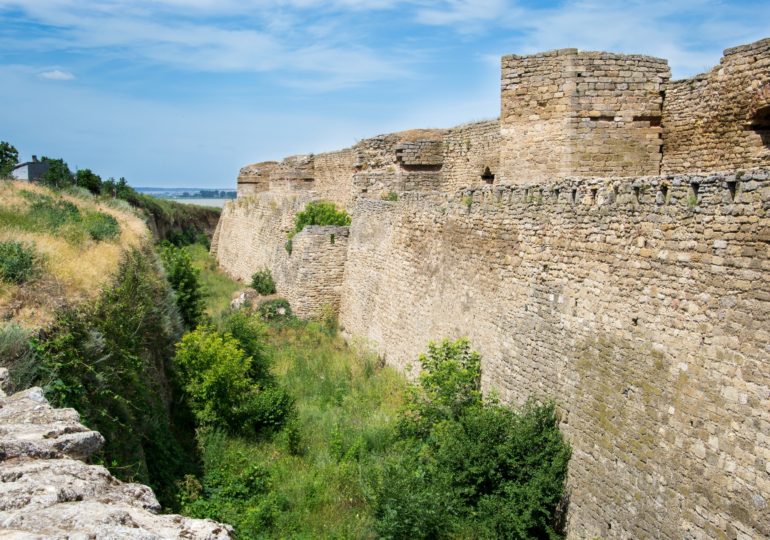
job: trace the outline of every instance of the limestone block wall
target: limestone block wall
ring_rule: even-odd
[[[661,170],[666,173],[736,169],[770,164],[770,76],[770,38],[755,43],[725,50],[719,66],[706,73],[692,78],[671,83],[667,88],[663,112],[664,157]]]
[[[395,154],[396,162],[405,168],[415,170],[426,169],[433,170],[442,166],[443,162],[442,141],[438,140],[421,140],[400,142],[395,148]]]
[[[287,236],[293,225],[294,215],[310,201],[319,199],[316,192],[301,192],[289,193],[263,192],[253,196],[240,198],[226,203],[212,241],[211,251],[221,268],[232,277],[248,284],[256,270],[270,269],[276,284],[277,293],[287,299],[296,315],[305,318],[320,316],[329,311],[338,313],[347,249],[348,227],[316,226],[307,227],[293,237],[291,254],[286,249]]]
[[[241,168],[237,180],[237,196],[241,197],[268,190],[270,176],[273,170],[278,166],[278,162],[270,161],[251,164]]]
[[[340,151],[314,155],[315,183],[315,189],[321,198],[331,201],[343,208],[347,207],[350,203],[351,199],[350,180],[355,169],[356,153],[351,147]]]
[[[508,183],[571,176],[628,176],[658,173],[661,159],[661,120],[664,85],[670,77],[670,71],[665,60],[644,56],[615,54],[599,52],[579,52],[575,49],[563,49],[529,56],[510,55],[502,58],[501,109],[501,179]]]
[[[555,397],[563,413],[563,429],[574,446],[569,478],[570,496],[570,538],[767,538],[770,534],[770,436],[770,218],[770,170],[733,174],[662,176],[627,179],[559,179],[528,185],[475,188],[454,194],[405,194],[396,202],[359,198],[354,207],[339,320],[346,333],[368,339],[392,365],[408,369],[429,340],[466,335],[483,355],[483,386],[508,401],[521,402],[532,394]]]
[[[462,125],[448,130],[443,140],[443,166],[442,171],[444,191],[453,192],[462,187],[496,182],[500,183],[499,167],[500,163],[500,126],[498,120],[492,120]],[[487,168],[495,178],[482,179]]]
[[[348,242],[348,227],[338,226],[309,226],[293,237],[291,254],[282,255],[273,267],[273,273],[278,293],[286,298],[297,316],[304,318],[338,313]]]
[[[311,192],[279,193],[264,192],[248,197],[243,197],[226,203],[222,211],[212,243],[212,252],[221,268],[233,278],[249,284],[254,271],[265,268],[275,268],[286,255],[285,244],[288,232],[293,226],[293,217],[306,203],[315,198],[315,194]]]

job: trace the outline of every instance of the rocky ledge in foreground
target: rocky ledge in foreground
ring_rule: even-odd
[[[7,397],[0,390],[0,537],[19,539],[177,539],[229,539],[234,538],[231,527],[208,520],[191,519],[176,515],[159,514],[161,508],[151,489],[144,485],[120,482],[103,467],[82,462],[103,445],[104,439],[99,433],[89,430],[80,423],[79,415],[72,409],[54,409],[47,402],[40,388],[32,388]]]

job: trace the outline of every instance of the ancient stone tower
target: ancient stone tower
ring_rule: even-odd
[[[505,56],[502,60],[502,78],[500,130],[501,134],[501,179],[515,183],[569,176],[629,176],[658,174],[662,156],[662,132],[661,127],[664,87],[671,74],[665,60],[642,56],[581,52],[574,49],[563,49],[531,56]]]

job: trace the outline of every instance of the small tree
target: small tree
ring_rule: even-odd
[[[399,427],[406,433],[424,436],[428,433],[434,424],[444,420],[455,420],[468,408],[482,406],[482,397],[480,387],[481,376],[480,355],[471,349],[470,342],[463,338],[454,342],[445,339],[439,344],[429,342],[427,353],[419,355],[418,360],[423,368],[418,379],[418,383],[410,388],[409,398],[407,408]]]
[[[18,150],[12,145],[5,141],[0,141],[0,178],[10,176],[13,169],[18,163]]]
[[[102,181],[101,177],[92,172],[90,169],[82,169],[77,171],[75,178],[75,182],[77,186],[87,189],[93,194],[97,194],[101,193]]]
[[[294,412],[294,403],[286,391],[267,380],[258,380],[260,368],[254,367],[254,359],[245,352],[239,339],[228,333],[221,334],[212,328],[202,326],[184,336],[178,345],[175,363],[180,372],[190,406],[199,424],[204,427],[223,428],[231,433],[254,436],[261,431],[280,428]],[[241,326],[240,331],[242,340],[244,332],[251,333]]]
[[[189,256],[185,251],[167,243],[159,251],[165,268],[168,280],[176,294],[177,305],[185,325],[189,328],[193,328],[200,322],[203,312],[203,301],[198,270],[193,267]]]
[[[254,273],[252,277],[252,288],[256,290],[261,295],[268,295],[276,293],[276,287],[271,273],[269,269],[265,268]]]
[[[48,163],[49,167],[47,171],[41,176],[41,182],[45,185],[55,188],[61,188],[69,186],[74,183],[74,177],[68,166],[63,159],[55,159],[43,156],[42,161]]]
[[[570,450],[558,428],[558,418],[553,404],[530,401],[518,411],[482,398],[480,390],[480,356],[471,349],[466,339],[429,345],[428,352],[420,357],[423,369],[407,400],[407,406],[399,427],[398,453],[386,460],[373,488],[376,530],[381,538],[505,538],[521,540],[536,538],[555,540],[563,537],[562,502]]]

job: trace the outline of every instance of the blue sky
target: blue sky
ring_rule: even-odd
[[[246,163],[344,147],[376,134],[417,127],[443,127],[498,116],[499,56],[510,53],[524,54],[563,47],[655,55],[669,60],[675,79],[689,76],[717,65],[723,49],[770,36],[770,1],[737,2],[689,0],[527,2],[499,0],[0,0],[0,139],[14,143],[25,160],[33,154],[65,158],[71,167],[90,168],[104,176],[125,176],[133,186],[233,187],[238,169]]]

